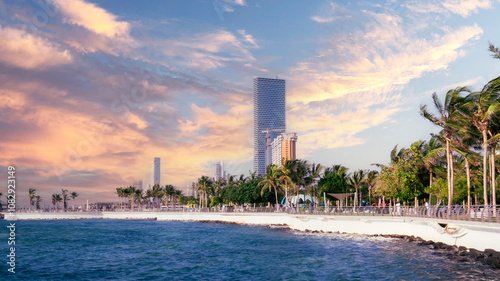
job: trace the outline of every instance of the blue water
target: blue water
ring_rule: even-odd
[[[8,251],[6,221],[0,221],[0,251],[4,261],[0,261],[0,280],[222,280],[500,280],[500,272],[472,263],[460,263],[452,261],[432,250],[399,240],[382,238],[371,238],[353,235],[300,233],[294,231],[270,229],[265,227],[189,222],[166,222],[146,220],[56,220],[52,221],[16,221],[16,274],[8,273],[7,257]]]

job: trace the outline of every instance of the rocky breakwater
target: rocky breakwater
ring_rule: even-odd
[[[423,246],[435,250],[439,254],[445,256],[450,259],[459,262],[479,262],[485,265],[490,266],[494,269],[500,269],[500,252],[492,249],[486,249],[482,251],[473,248],[469,248],[462,246],[450,245],[440,242],[436,242],[428,240],[425,240],[419,237],[400,235],[371,235],[374,236],[380,236],[388,238],[392,238],[401,239],[411,243],[415,243],[419,246]]]

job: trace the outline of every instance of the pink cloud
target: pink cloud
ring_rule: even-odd
[[[9,27],[2,28],[0,25],[0,38],[3,38],[0,42],[0,62],[13,66],[27,69],[44,68],[58,65],[71,63],[74,59],[68,50],[60,50],[60,47],[46,39],[29,34],[25,31]]]
[[[65,23],[76,24],[96,33],[104,35],[108,37],[112,37],[128,35],[130,24],[122,21],[118,21],[116,16],[99,7],[94,4],[79,0],[51,0],[58,8],[64,16]]]

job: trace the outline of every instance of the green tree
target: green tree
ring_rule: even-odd
[[[452,203],[454,183],[453,175],[453,152],[451,146],[451,141],[457,130],[450,125],[450,121],[452,121],[452,116],[457,106],[464,102],[464,97],[461,96],[470,92],[466,87],[458,87],[455,89],[450,90],[446,93],[444,103],[441,103],[436,93],[433,93],[432,97],[435,107],[439,115],[435,115],[428,110],[426,105],[420,106],[420,114],[426,119],[443,129],[443,135],[445,139],[447,162],[447,172],[448,192],[450,195],[448,201],[449,208],[451,208]]]
[[[378,176],[378,171],[374,170],[370,171],[369,171],[366,177],[365,181],[367,185],[369,194],[368,196],[369,200],[370,205],[372,202],[371,196],[372,190],[374,187],[376,180]]]
[[[267,172],[263,179],[259,182],[258,186],[262,186],[261,195],[263,196],[266,190],[269,190],[274,189],[276,204],[276,210],[278,211],[279,206],[278,199],[278,189],[279,183],[281,179],[281,171],[276,165],[272,164],[268,166]]]
[[[62,189],[62,194],[63,206],[63,210],[66,211],[67,211],[67,207],[68,195],[68,190],[64,189]]]
[[[71,197],[73,201],[73,211],[75,206],[74,204],[76,203],[74,203],[75,199],[80,195],[76,192],[71,192]]]
[[[364,183],[366,176],[366,171],[361,169],[359,170],[354,172],[350,178],[349,177],[349,181],[350,185],[354,187],[355,191],[354,207],[355,207],[359,204],[361,207],[361,197],[358,191],[363,183]]]
[[[57,212],[58,210],[58,202],[62,202],[63,200],[63,199],[60,194],[52,194],[52,203],[54,206],[56,210]]]
[[[314,199],[314,203],[315,207],[317,205],[317,201],[319,189],[317,182],[320,179],[323,168],[319,163],[317,164],[313,163],[308,169],[308,175],[305,180],[309,195],[311,195]]]
[[[34,199],[36,195],[35,192],[36,194],[36,189],[32,188],[29,188],[29,210],[31,210],[31,206],[34,206],[35,202],[34,203]]]
[[[500,104],[498,100],[500,88],[500,77],[492,80],[484,86],[482,91],[480,92],[471,93],[468,97],[467,102],[463,104],[459,107],[459,112],[462,117],[466,119],[477,128],[481,135],[481,144],[483,151],[483,172],[484,206],[488,205],[488,154],[488,150],[491,143],[497,142],[500,138],[500,134],[492,135],[492,128],[497,117],[500,111]],[[493,166],[491,177],[495,178]],[[492,163],[494,167],[494,161]]]
[[[35,201],[36,209],[39,210],[40,208],[40,202],[42,202],[41,196],[37,195],[36,197],[35,195]],[[1,206],[0,204],[0,208],[1,210]],[[0,195],[1,197],[1,192]]]
[[[204,206],[204,208],[208,208],[208,195],[210,191],[211,185],[212,187],[212,182],[210,178],[206,176],[202,176],[202,177],[198,179],[198,183],[196,187],[197,189],[200,193],[200,205]]]

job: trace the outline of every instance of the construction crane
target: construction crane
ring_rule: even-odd
[[[285,131],[285,129],[271,129],[267,128],[266,130],[262,131],[262,133],[266,133],[266,170],[269,164],[269,156],[270,140],[269,133],[272,132],[276,132]]]

